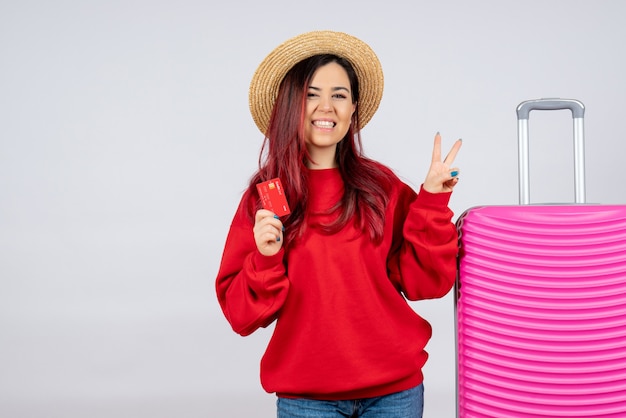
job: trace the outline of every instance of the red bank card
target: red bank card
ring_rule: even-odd
[[[261,201],[263,208],[272,211],[278,216],[282,216],[290,214],[290,210],[286,198],[282,184],[279,178],[275,178],[256,185]]]

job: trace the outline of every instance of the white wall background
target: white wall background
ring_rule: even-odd
[[[386,76],[386,89],[380,110],[362,134],[367,154],[391,166],[416,188],[426,173],[434,133],[441,130],[446,148],[459,136],[465,144],[458,158],[462,179],[450,203],[457,216],[476,204],[517,204],[517,156],[515,106],[523,100],[544,97],[578,98],[585,103],[588,202],[626,203],[622,171],[626,139],[624,126],[626,2],[618,0],[333,1],[301,2],[286,0],[213,2],[194,0],[0,1],[0,417],[25,417],[274,417],[274,397],[261,391],[257,365],[272,330],[262,330],[245,339],[231,332],[215,300],[214,280],[227,230],[243,188],[256,166],[261,137],[248,113],[246,89],[257,64],[279,43],[299,33],[317,29],[342,30],[364,39],[379,54]],[[532,200],[538,202],[562,202],[573,199],[571,117],[567,111],[531,113]],[[440,300],[416,303],[415,308],[435,326],[426,374],[426,417],[454,417],[455,393],[453,302],[450,295]]]

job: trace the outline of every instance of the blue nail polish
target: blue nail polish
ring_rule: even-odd
[[[449,174],[453,177],[456,177],[458,175],[458,171],[453,171]]]
[[[284,224],[282,227],[282,230],[284,233],[285,229]]]
[[[274,213],[274,218],[277,219],[279,219],[279,216],[275,214]]]
[[[280,241],[280,237],[281,236],[277,237],[276,241],[279,242]]]

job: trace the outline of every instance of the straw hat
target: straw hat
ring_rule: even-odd
[[[295,64],[309,57],[320,54],[333,54],[347,59],[353,66],[359,80],[359,124],[361,128],[368,123],[376,111],[382,98],[384,82],[382,68],[377,56],[369,46],[359,39],[346,33],[330,31],[312,31],[292,38],[284,42],[271,52],[261,63],[254,74],[249,89],[249,106],[254,121],[261,132],[266,135],[273,106],[277,96],[280,84],[287,73]]]

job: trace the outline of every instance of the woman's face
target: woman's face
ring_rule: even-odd
[[[356,104],[352,103],[352,95],[349,78],[344,68],[334,61],[317,69],[313,75],[307,93],[304,125],[305,141],[310,155],[317,168],[326,168],[335,166],[335,156],[336,146],[345,136],[350,126],[352,115],[356,108]]]

